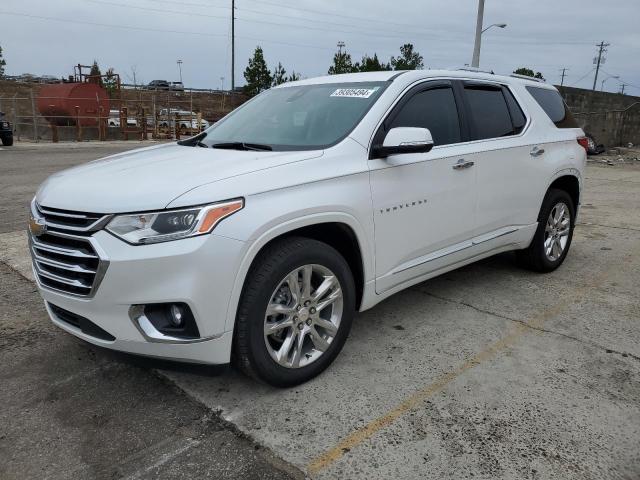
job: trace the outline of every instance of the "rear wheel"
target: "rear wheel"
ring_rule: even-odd
[[[278,241],[262,253],[248,274],[238,311],[234,341],[234,361],[246,374],[276,386],[292,386],[308,380],[322,372],[336,357],[346,341],[355,311],[355,289],[352,274],[344,258],[332,247],[316,240],[295,237]]]
[[[13,144],[13,135],[8,135],[10,136],[3,136],[2,138],[2,142],[3,146],[12,146]]]
[[[528,248],[518,252],[519,258],[525,267],[541,272],[549,272],[554,270],[562,264],[570,248],[574,228],[575,210],[572,199],[566,191],[557,189],[550,189],[545,196],[538,220],[538,226],[532,242]]]

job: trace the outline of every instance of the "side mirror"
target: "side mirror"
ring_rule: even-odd
[[[391,155],[428,152],[432,149],[434,144],[431,133],[428,128],[408,127],[397,127],[391,129],[387,134],[382,145],[373,146],[373,158],[385,158]]]

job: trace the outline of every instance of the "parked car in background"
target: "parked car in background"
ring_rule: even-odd
[[[5,119],[5,115],[4,112],[0,112],[0,139],[3,146],[13,146],[13,127],[11,123]]]
[[[171,82],[170,89],[170,90],[177,91],[184,91],[184,86],[182,82]]]
[[[191,129],[195,129],[201,131],[209,127],[210,123],[206,119],[197,120],[198,113],[180,109],[164,108],[159,111],[160,119],[158,122],[158,126],[165,128],[174,128],[176,114],[180,117],[179,124],[179,128],[184,131]]]
[[[109,115],[108,122],[108,126],[113,127],[120,127],[121,123],[120,116],[120,110],[110,110]],[[131,127],[135,127],[137,125],[137,121],[135,117],[127,117],[127,126]]]
[[[168,81],[164,80],[153,80],[147,85],[147,89],[152,90],[170,90],[170,85]]]
[[[336,358],[346,341],[355,312],[367,310],[391,295],[420,282],[497,253],[514,250],[523,265],[535,271],[550,272],[562,265],[570,247],[584,180],[587,141],[556,89],[539,81],[468,71],[413,70],[335,75],[282,84],[255,97],[205,131],[185,141],[126,152],[55,174],[40,187],[31,205],[30,240],[34,272],[49,314],[55,325],[91,343],[116,350],[183,361],[216,364],[232,361],[247,374],[277,386],[292,386],[318,375]]]

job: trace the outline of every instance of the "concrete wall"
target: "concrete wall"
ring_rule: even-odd
[[[574,116],[584,131],[594,136],[597,143],[601,143],[609,147],[625,145],[629,143],[640,145],[640,97],[588,90],[570,87],[557,86]]]

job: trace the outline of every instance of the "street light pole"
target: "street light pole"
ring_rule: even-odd
[[[182,83],[182,77],[181,66],[183,62],[180,58],[179,60],[178,58],[177,63],[179,70],[180,83]]]
[[[607,80],[611,78],[618,79],[621,77],[618,75],[614,76],[608,76],[601,81],[601,91],[603,91],[604,84]]]
[[[479,67],[479,62],[482,30],[484,9],[484,0],[479,0],[478,6],[478,10],[476,27],[474,48],[472,61],[471,66],[477,68]]]

